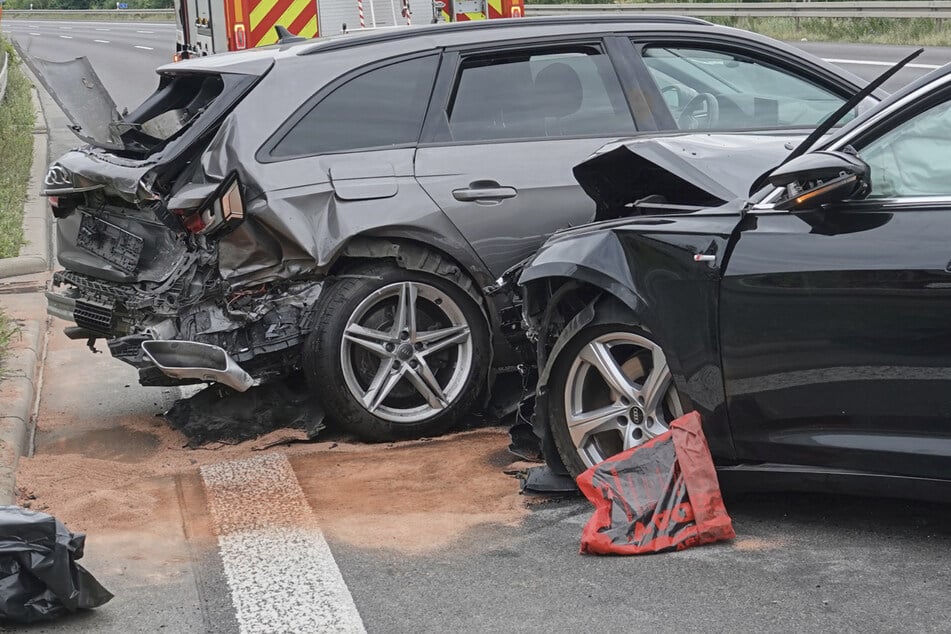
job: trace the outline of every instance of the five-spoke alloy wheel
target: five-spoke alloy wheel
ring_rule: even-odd
[[[666,431],[673,420],[684,413],[663,349],[645,333],[626,326],[593,326],[576,335],[564,349],[556,363],[549,389],[552,433],[555,444],[566,466],[573,475],[624,450],[640,445]]]
[[[416,422],[433,416],[456,399],[463,388],[472,366],[472,343],[471,330],[460,308],[448,295],[429,285],[413,281],[404,281],[384,286],[360,303],[347,322],[341,343],[340,360],[347,387],[369,412],[387,420],[398,422]],[[365,359],[367,352],[373,359]]]
[[[383,441],[442,432],[451,428],[459,416],[469,412],[485,380],[488,346],[487,328],[481,312],[466,292],[447,280],[382,264],[374,264],[329,286],[321,296],[316,329],[305,346],[305,366],[313,388],[318,392],[332,420],[365,439]]]

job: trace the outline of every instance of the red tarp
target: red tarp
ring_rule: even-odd
[[[723,503],[713,462],[703,433],[699,414],[692,412],[674,421],[668,431],[639,446],[625,451],[590,468],[576,479],[580,489],[597,508],[582,532],[581,552],[593,554],[641,554],[684,549],[693,546],[735,538],[735,533]]]

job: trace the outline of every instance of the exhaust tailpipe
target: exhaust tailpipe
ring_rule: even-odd
[[[254,383],[252,377],[220,347],[214,345],[187,341],[163,340],[143,341],[141,345],[145,354],[165,375],[175,378],[186,378],[217,382],[240,392],[248,390]]]

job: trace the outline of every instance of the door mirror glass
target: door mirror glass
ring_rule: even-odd
[[[785,189],[785,196],[775,205],[775,209],[795,211],[814,210],[826,204],[864,197],[869,191],[869,167],[855,155],[843,152],[813,152],[796,158],[774,170],[767,178],[771,184]]]

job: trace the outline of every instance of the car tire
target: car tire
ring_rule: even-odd
[[[324,405],[330,422],[368,442],[383,442],[441,434],[453,429],[461,418],[471,413],[486,383],[490,352],[489,332],[482,310],[469,294],[447,279],[381,262],[352,269],[322,290],[316,309],[316,324],[304,345],[304,367],[311,387]]]
[[[639,445],[667,430],[670,423],[684,412],[683,402],[674,385],[664,352],[648,331],[626,324],[599,324],[586,327],[571,337],[554,361],[548,383],[548,421],[555,448],[571,476],[576,477],[590,467],[632,446]]]

